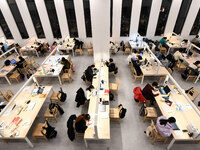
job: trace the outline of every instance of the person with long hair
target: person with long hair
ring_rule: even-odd
[[[171,124],[176,122],[176,119],[173,117],[168,118],[168,120],[165,116],[161,116],[157,118],[156,127],[159,133],[162,137],[167,137],[171,136],[173,129]]]
[[[88,114],[82,114],[78,116],[75,121],[75,127],[76,131],[80,133],[84,133],[87,128],[87,121],[91,120],[90,119],[90,115]]]

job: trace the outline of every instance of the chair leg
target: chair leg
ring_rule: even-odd
[[[154,144],[156,140],[155,136],[153,140],[152,139],[152,144]]]
[[[47,140],[46,136],[43,136],[46,142],[48,142],[48,138]]]
[[[166,143],[168,139],[165,139],[163,143],[166,144]]]
[[[144,116],[143,122],[145,122],[146,118],[146,116]]]
[[[36,143],[37,141],[37,139],[34,135],[33,138]]]

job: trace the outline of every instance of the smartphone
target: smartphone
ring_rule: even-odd
[[[188,132],[188,130],[184,129],[186,130],[181,130],[184,132]]]

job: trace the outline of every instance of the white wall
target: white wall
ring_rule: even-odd
[[[114,41],[128,40],[130,37],[120,37],[121,15],[122,4],[122,0],[113,0],[113,35],[110,39]],[[0,8],[12,33],[14,40],[22,45],[24,44],[26,40],[22,39],[15,22],[8,6],[6,0],[0,0]],[[92,41],[92,38],[86,38],[85,23],[82,0],[74,0],[75,10],[78,28],[80,39],[84,41],[85,45]],[[50,25],[50,24],[46,9],[44,2],[44,0],[35,0],[38,11],[47,41],[51,44],[54,40]],[[147,38],[158,39],[161,37],[155,37],[154,35],[157,22],[159,14],[158,15],[159,11],[162,0],[153,0],[150,15],[147,33]],[[182,35],[186,38],[190,38],[195,36],[189,36],[190,31],[193,24],[198,11],[200,5],[199,0],[193,0],[186,20],[182,31]],[[32,36],[36,36],[35,30],[32,22],[26,5],[25,0],[16,0],[26,27],[30,37]],[[56,9],[58,17],[63,38],[67,35],[69,35],[69,31],[67,23],[63,0],[55,0]],[[173,0],[169,14],[168,19],[165,30],[165,34],[172,32],[175,24],[180,7],[182,0]],[[141,4],[142,0],[133,0],[132,6],[132,12],[130,30],[130,36],[137,32],[141,8]],[[95,27],[92,26],[92,33],[98,32],[102,28],[100,24]],[[104,18],[110,17],[110,12],[106,14],[101,9],[100,11],[105,14]],[[92,18],[91,21],[94,22],[98,21],[99,18]],[[106,3],[102,0],[101,2],[105,7]],[[89,0],[92,1],[97,1],[95,0]],[[109,30],[111,28],[108,26]],[[106,0],[109,1],[111,0]],[[94,6],[97,7],[99,6]]]

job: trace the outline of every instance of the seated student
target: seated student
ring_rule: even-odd
[[[55,41],[57,44],[58,45],[62,45],[62,39],[59,38],[61,37],[57,37]]]
[[[160,44],[164,47],[168,49],[168,48],[167,44],[166,44],[168,40],[167,41],[167,37],[163,37],[160,41]]]
[[[180,49],[174,53],[174,57],[175,61],[177,61],[181,59],[182,62],[184,59],[183,55],[182,57],[182,51],[183,53],[182,49]]]
[[[148,84],[143,88],[142,93],[144,97],[148,100],[150,100],[152,106],[153,104],[156,100],[155,101],[155,97],[159,95],[160,94],[153,94],[153,90],[158,86],[158,83],[157,82],[153,82],[152,85]]]
[[[142,73],[142,72],[140,68],[141,62],[140,62],[138,58],[138,60],[132,59],[131,59],[133,67],[134,67],[137,74],[139,77]]]
[[[189,65],[189,68],[191,71],[190,75],[198,75],[200,72],[200,61],[199,60],[194,63]]]
[[[4,53],[5,52],[9,49],[8,48],[7,44],[1,42],[0,45],[2,45],[1,49]]]
[[[94,74],[93,70],[95,69],[95,65],[92,65],[88,67],[85,71],[85,73],[87,81],[91,81],[92,83],[93,76],[97,75],[95,74]]]
[[[195,44],[196,46],[200,47],[200,40],[199,35],[196,35],[195,37],[191,42]]]
[[[57,42],[52,42],[54,43],[50,46],[49,51],[50,53],[56,48],[57,44]],[[56,54],[56,50],[53,54],[55,55]]]
[[[84,114],[80,115],[76,118],[75,123],[75,128],[76,132],[83,133],[84,133],[87,128],[87,121],[91,120],[90,119],[90,115],[88,114]]]
[[[166,58],[163,54],[162,56],[162,58],[161,62],[163,66],[167,69],[169,64],[168,58],[167,60]]]
[[[110,58],[108,63],[106,60],[106,64],[109,69],[109,72],[113,72],[113,70],[116,75],[118,71],[118,69],[115,64],[114,62],[113,64],[113,60],[114,59]]]
[[[23,64],[25,61],[25,59],[21,56],[17,57],[19,58],[19,61],[15,64],[17,65],[16,68],[23,68]]]
[[[159,48],[156,48],[155,51],[155,56],[160,60],[162,60],[162,55]]]
[[[43,56],[45,52],[43,48],[44,45],[42,44],[41,43],[37,49],[37,52],[40,52]]]
[[[191,42],[189,40],[185,39],[184,39],[181,44],[182,46],[187,47],[189,48],[191,44]],[[187,48],[182,48],[182,52],[184,52],[185,53]]]
[[[157,118],[156,127],[158,131],[159,134],[163,137],[167,137],[171,136],[173,129],[171,123],[175,123],[176,121],[177,120],[173,117],[168,118],[168,120],[165,116],[161,116]]]
[[[137,60],[137,50],[134,49],[132,54],[127,57],[127,62],[128,64],[131,63],[131,59],[136,60]]]
[[[63,70],[68,69],[70,69],[70,65],[71,65],[69,61],[66,59],[64,58],[66,57],[62,57],[62,59],[60,63],[63,65]]]

